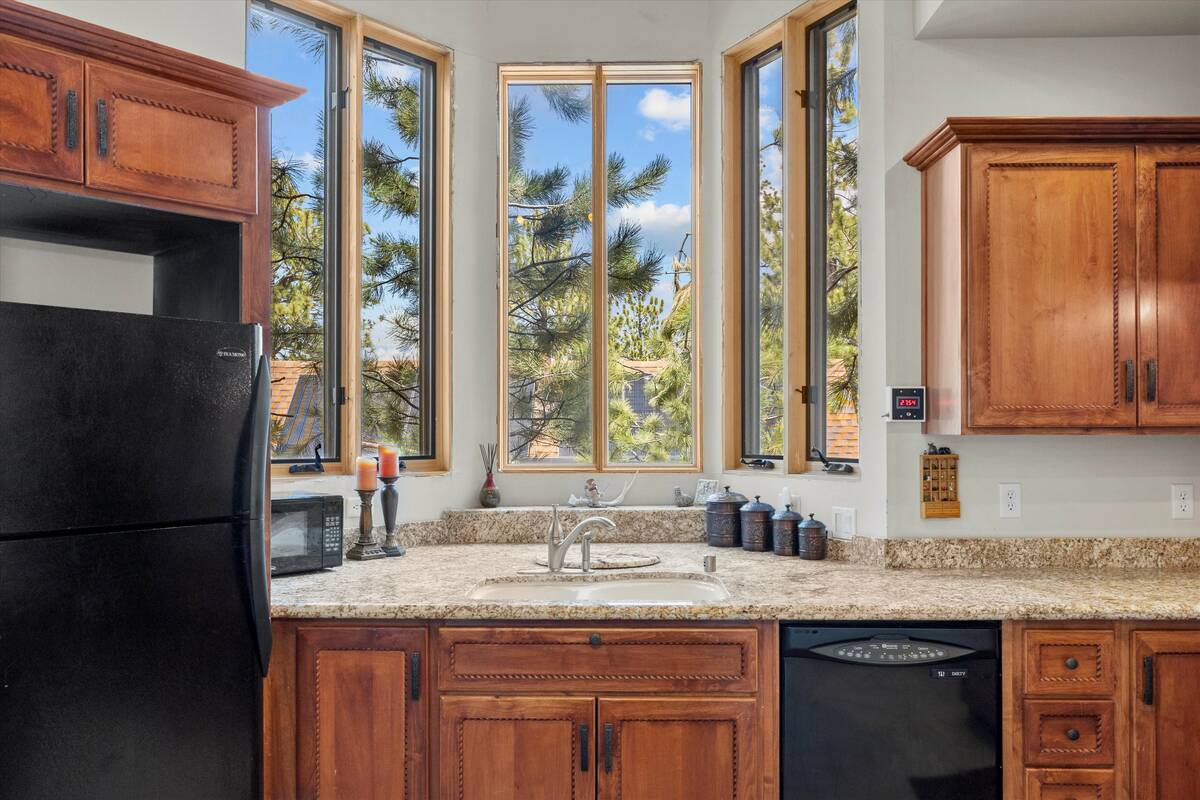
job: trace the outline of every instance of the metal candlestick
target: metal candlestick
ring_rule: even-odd
[[[372,512],[373,499],[376,489],[364,490],[356,490],[361,500],[361,508],[359,528],[359,538],[347,554],[348,558],[354,560],[369,560],[387,557],[384,550],[374,542],[372,531],[373,527]]]
[[[381,548],[384,554],[388,556],[399,556],[404,555],[406,551],[399,543],[396,535],[398,504],[398,491],[394,484],[398,481],[398,477],[381,477],[380,479],[384,484],[381,495],[381,504],[383,509],[385,530],[387,534]]]

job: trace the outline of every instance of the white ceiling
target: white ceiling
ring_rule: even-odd
[[[917,39],[1048,37],[1096,37],[1200,34],[1200,0],[917,0],[914,4],[914,32]]]

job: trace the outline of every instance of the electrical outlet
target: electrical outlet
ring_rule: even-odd
[[[1193,519],[1195,514],[1194,491],[1194,484],[1172,484],[1171,489],[1171,519]]]
[[[840,507],[832,506],[833,522],[833,529],[832,534],[833,538],[842,539],[850,539],[857,534],[856,521],[856,509],[851,507]]]
[[[1000,509],[999,518],[1018,518],[1022,517],[1021,508],[1021,485],[1017,483],[1000,483],[999,488]]]

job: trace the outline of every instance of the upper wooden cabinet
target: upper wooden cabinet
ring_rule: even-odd
[[[14,38],[0,35],[0,167],[18,172],[78,183],[83,180],[80,112],[84,97],[83,60],[76,56],[23,42]]]
[[[105,66],[87,64],[87,139],[88,143],[87,182],[91,186],[253,213],[257,202],[256,108],[251,104],[163,80]]]
[[[941,434],[1131,431],[1200,426],[1200,362],[1191,355],[1190,334],[1200,322],[1200,125],[1199,117],[1150,119],[950,119],[904,158],[923,173],[923,252],[924,380],[929,390],[928,432]]]

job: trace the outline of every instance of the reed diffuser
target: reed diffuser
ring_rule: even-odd
[[[479,500],[482,507],[487,508],[494,508],[500,505],[500,493],[497,487],[493,476],[498,450],[497,443],[490,444],[480,444],[479,448],[486,475],[485,480],[479,494]]]

